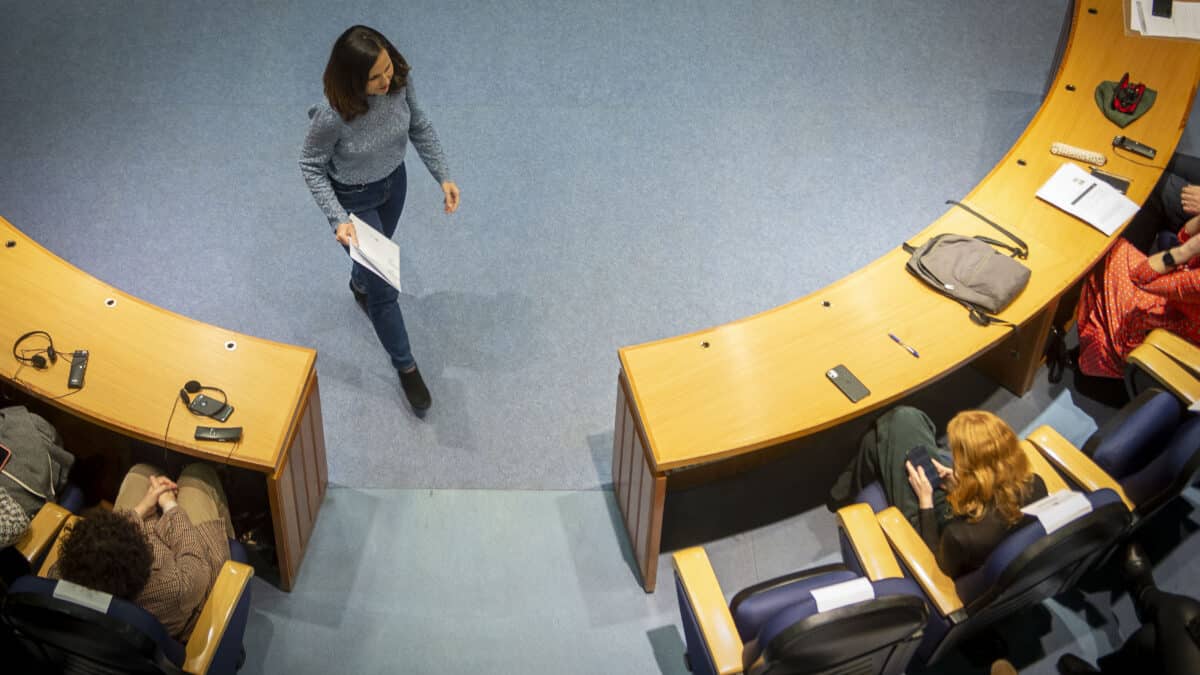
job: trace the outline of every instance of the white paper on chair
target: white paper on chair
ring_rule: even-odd
[[[370,226],[353,214],[350,221],[354,224],[359,246],[350,246],[351,258],[398,290],[401,291],[400,272],[400,253],[398,245]]]
[[[1074,163],[1064,162],[1056,172],[1036,193],[1037,197],[1088,223],[1109,237],[1138,211],[1138,205],[1107,183],[1091,175]]]
[[[113,596],[109,594],[87,588],[87,587],[59,579],[52,594],[55,598],[69,602],[92,609],[101,613],[107,613]]]
[[[815,589],[810,591],[816,603],[818,612],[823,612],[856,603],[870,600],[875,598],[874,589],[869,579],[863,578],[859,578]]]
[[[1189,411],[1194,412],[1200,413],[1200,398],[1197,401],[1191,404],[1188,408]]]
[[[1092,505],[1085,495],[1079,492],[1068,490],[1061,490],[1026,506],[1021,509],[1023,513],[1037,518],[1041,523],[1047,534],[1051,533],[1074,521],[1081,516],[1092,511]]]

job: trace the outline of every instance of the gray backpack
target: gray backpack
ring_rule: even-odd
[[[957,301],[967,309],[971,320],[982,326],[1000,323],[1015,327],[1009,322],[992,316],[1008,306],[1027,285],[1031,270],[1016,259],[1027,259],[1028,247],[1023,241],[999,225],[959,202],[950,200],[946,203],[959,206],[993,226],[1014,242],[1016,246],[983,236],[967,236],[948,233],[936,235],[919,247],[903,244],[904,250],[912,255],[906,264],[908,271],[935,290]],[[1007,256],[997,251],[995,246],[1010,252]]]

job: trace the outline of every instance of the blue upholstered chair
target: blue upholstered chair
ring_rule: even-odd
[[[922,665],[936,662],[962,641],[996,621],[1066,590],[1111,546],[1129,523],[1130,514],[1118,495],[1109,489],[1080,495],[1090,509],[1049,533],[1039,520],[1031,520],[1015,529],[989,556],[982,567],[954,580],[938,568],[936,559],[914,528],[897,508],[887,506],[880,488],[871,486],[861,496],[863,501],[838,510],[843,556],[851,570],[874,580],[887,573],[884,567],[901,563],[906,577],[917,581],[930,608],[929,619],[913,662]],[[1046,485],[1053,495],[1062,484],[1062,479],[1052,475]],[[1050,468],[1042,461],[1034,467],[1039,476]]]
[[[928,614],[916,583],[899,575],[872,582],[840,565],[831,565],[787,575],[741,590],[727,606],[704,549],[696,547],[674,553],[676,588],[687,647],[686,658],[689,669],[698,675],[727,675],[738,673],[769,675],[833,673],[902,674],[919,642]]]
[[[1140,394],[1090,438],[1080,450],[1051,428],[1042,426],[1029,435],[1029,439],[1072,483],[1085,490],[1110,489],[1120,495],[1134,516],[1131,528],[1137,527],[1175,497],[1195,479],[1200,470],[1200,416],[1186,411],[1176,397],[1162,390],[1148,389]]]
[[[32,576],[21,577],[12,584],[0,607],[1,628],[17,639],[5,654],[6,661],[24,658],[29,660],[21,672],[156,673],[235,673],[244,657],[242,644],[250,603],[249,579],[254,575],[240,543],[230,540],[232,560],[224,563],[185,645],[171,638],[155,617],[132,603],[67,582]],[[43,574],[56,557],[52,554],[43,566]],[[73,519],[63,528],[69,530]]]

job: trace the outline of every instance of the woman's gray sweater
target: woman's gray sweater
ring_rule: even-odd
[[[378,181],[390,175],[404,160],[409,139],[436,182],[440,184],[451,179],[435,129],[414,97],[410,74],[407,86],[390,94],[368,97],[368,112],[347,123],[325,100],[309,109],[310,125],[302,150],[300,164],[305,180],[317,203],[333,228],[349,219],[349,215],[336,198],[330,178],[342,184],[363,184]]]

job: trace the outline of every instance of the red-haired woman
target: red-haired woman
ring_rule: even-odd
[[[338,242],[347,247],[358,242],[350,213],[391,239],[403,209],[407,186],[404,158],[409,141],[442,189],[446,214],[455,212],[459,203],[459,190],[450,177],[439,141],[431,123],[415,98],[409,64],[384,35],[366,26],[352,26],[335,41],[323,78],[326,100],[309,109],[310,123],[300,162],[305,181],[328,220]],[[398,372],[401,386],[411,407],[419,413],[431,407],[431,397],[413,357],[403,316],[397,302],[398,291],[373,273],[354,262],[350,282],[351,291],[367,313],[380,340]]]
[[[832,507],[871,482],[880,481],[889,503],[898,507],[916,528],[946,574],[954,578],[979,567],[1013,527],[1024,519],[1020,508],[1047,495],[1045,483],[1033,471],[1011,427],[991,412],[976,410],[960,412],[946,426],[953,469],[937,459],[934,423],[921,411],[910,407],[898,407],[882,415],[864,437],[860,450],[835,487]],[[908,460],[908,452],[917,445],[926,447],[942,485],[935,491],[923,468],[915,466]]]

